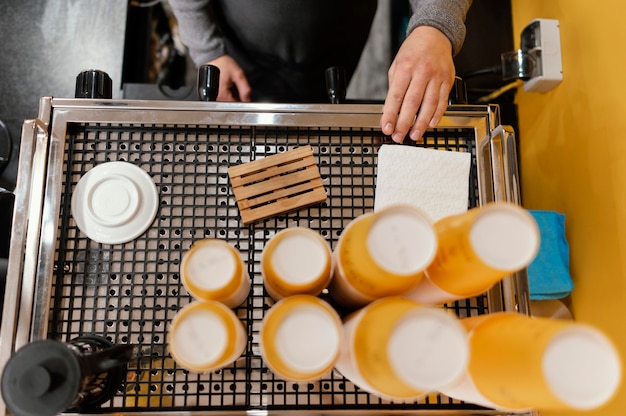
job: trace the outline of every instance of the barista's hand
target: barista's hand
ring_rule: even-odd
[[[251,88],[243,71],[233,58],[228,55],[223,55],[213,60],[206,63],[220,68],[219,91],[217,101],[236,101],[249,102],[250,98]]]
[[[381,121],[381,127],[384,134],[391,135],[394,142],[402,142],[410,129],[410,138],[415,141],[419,140],[427,128],[436,126],[446,110],[448,103],[448,96],[454,81],[455,71],[452,55],[452,47],[448,38],[439,30],[429,26],[419,26],[412,31],[401,46],[388,72],[389,88],[385,101]]]

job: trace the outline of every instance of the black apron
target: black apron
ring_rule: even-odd
[[[375,0],[214,0],[211,4],[224,39],[227,53],[236,60],[245,72],[252,89],[252,102],[328,102],[325,83],[325,70],[333,65],[345,68],[348,83],[357,65],[371,28],[377,5]]]

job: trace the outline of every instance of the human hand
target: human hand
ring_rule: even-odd
[[[206,63],[219,68],[220,72],[219,85],[219,89],[217,101],[236,101],[249,102],[250,98],[251,88],[243,71],[233,58],[228,55],[223,55],[213,60]]]
[[[410,33],[401,46],[388,71],[389,87],[383,108],[383,113],[381,119],[381,127],[384,134],[390,135],[394,141],[399,143],[403,141],[410,129],[410,138],[415,141],[419,140],[428,127],[435,127],[439,122],[447,107],[449,93],[453,85],[455,73],[454,63],[452,57],[452,46],[448,38],[437,29],[429,26],[418,26]]]

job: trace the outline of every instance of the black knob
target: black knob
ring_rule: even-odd
[[[81,385],[81,374],[79,362],[71,350],[60,342],[49,340],[40,340],[26,345],[16,352],[7,363],[2,374],[1,389],[3,398],[7,407],[13,414],[28,416],[53,416],[69,408],[79,393]]]
[[[99,70],[87,70],[82,72],[77,76],[76,81],[75,98],[112,99],[112,80],[106,72]]]
[[[347,90],[346,77],[345,68],[339,66],[327,68],[325,72],[327,92],[330,102],[335,104],[345,102]]]
[[[52,376],[47,368],[42,365],[36,365],[25,369],[23,373],[17,380],[19,386],[22,391],[29,391],[33,398],[39,398],[50,391],[52,383]]]
[[[462,78],[456,76],[449,95],[448,104],[467,104],[468,102],[466,85]]]
[[[212,65],[204,64],[198,70],[198,76],[197,87],[199,99],[202,101],[216,101],[219,91],[219,83],[220,71],[218,67]]]

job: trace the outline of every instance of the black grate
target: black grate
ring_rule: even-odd
[[[415,404],[393,404],[363,392],[335,372],[325,379],[311,383],[289,383],[274,377],[259,356],[258,335],[263,314],[273,302],[264,293],[260,270],[261,252],[267,240],[276,232],[287,227],[304,226],[316,230],[334,246],[348,221],[373,209],[377,150],[380,144],[388,140],[377,130],[356,129],[256,127],[72,124],[67,127],[63,186],[48,338],[64,341],[88,333],[100,334],[115,343],[133,343],[141,346],[145,357],[130,366],[126,382],[115,397],[99,410],[109,412],[213,410],[228,411],[256,409],[281,410],[397,410],[472,409],[476,407],[435,394]],[[179,309],[190,301],[179,279],[179,261],[194,241],[208,237],[221,238],[237,247],[247,261],[252,287],[249,300],[235,311],[247,326],[249,341],[246,353],[231,366],[211,374],[198,375],[179,369],[167,354],[165,344],[169,323]],[[81,176],[95,166],[108,161],[128,161],[149,172],[159,191],[160,207],[155,221],[146,233],[131,242],[121,245],[103,245],[90,240],[78,230],[70,212],[71,194]],[[329,198],[322,204],[246,226],[241,224],[237,206],[230,189],[227,172],[228,167],[285,151],[307,144],[312,146]],[[470,129],[437,129],[427,132],[423,146],[472,153],[469,207],[478,204],[478,189],[474,131]],[[486,300],[480,297],[449,305],[460,317],[486,313]]]

